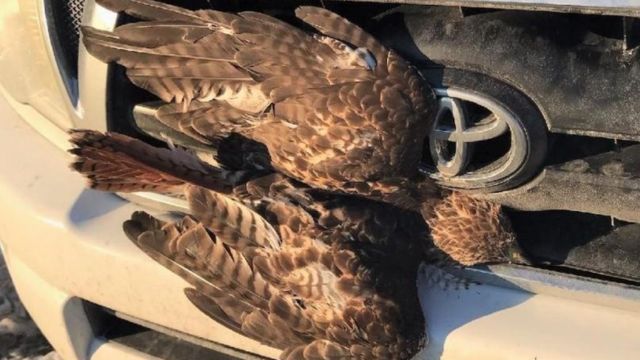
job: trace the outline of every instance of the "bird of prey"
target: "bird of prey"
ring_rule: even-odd
[[[224,167],[202,161],[186,150],[157,148],[125,135],[79,130],[70,133],[76,157],[73,168],[87,177],[93,189],[122,192],[149,191],[186,196],[190,213],[178,222],[163,222],[143,213],[136,213],[123,226],[130,239],[151,257],[186,280],[192,286],[184,293],[199,309],[223,325],[283,351],[282,359],[409,359],[425,344],[425,328],[415,282],[419,262],[438,253],[465,265],[518,260],[520,254],[515,238],[498,205],[439,189],[433,183],[418,176],[418,166],[436,98],[412,66],[353,23],[329,11],[313,7],[299,7],[295,14],[318,32],[308,32],[255,11],[232,14],[211,10],[191,11],[149,0],[98,0],[114,11],[124,11],[145,21],[120,26],[112,33],[84,27],[84,45],[98,58],[123,64],[131,81],[165,101],[156,114],[157,120],[200,148],[210,147]]]
[[[191,11],[149,0],[100,0],[99,3],[115,11],[124,11],[145,21],[120,26],[112,33],[84,27],[84,43],[90,52],[104,61],[115,61],[126,67],[129,78],[137,85],[153,93],[166,102],[156,113],[157,120],[196,143],[199,149],[208,146],[222,150],[236,134],[257,141],[259,146],[236,146],[218,153],[218,160],[231,160],[237,170],[273,169],[312,187],[349,193],[387,202],[405,209],[421,211],[431,228],[434,243],[460,263],[469,264],[475,261],[470,252],[457,254],[456,249],[471,245],[467,238],[460,247],[458,241],[466,234],[475,241],[480,252],[492,243],[492,236],[504,237],[503,242],[514,244],[508,220],[501,213],[500,206],[438,188],[433,182],[418,176],[418,165],[436,101],[433,92],[411,65],[356,25],[325,9],[305,6],[297,9],[296,15],[320,33],[307,32],[269,16],[253,12],[233,14],[212,10]],[[229,179],[229,187],[242,178],[242,173],[224,173],[241,178]],[[217,178],[204,177],[195,182],[203,186]]]
[[[439,191],[433,182],[420,176],[418,170],[425,138],[431,125],[436,103],[435,94],[414,67],[355,24],[326,9],[307,6],[298,7],[294,14],[315,31],[307,31],[267,15],[248,11],[235,14],[212,10],[192,11],[150,0],[97,0],[99,4],[115,11],[121,11],[145,21],[118,26],[112,33],[87,27],[83,28],[83,42],[90,53],[105,62],[116,62],[126,68],[128,76],[134,84],[156,95],[165,103],[156,113],[158,121],[188,137],[200,147],[212,146],[234,133],[264,144],[274,169],[315,188],[349,193],[392,203],[405,209],[416,210]]]
[[[74,130],[71,134],[75,159],[72,168],[86,176],[92,188],[108,191],[154,191],[162,193],[183,193],[189,204],[189,214],[177,222],[163,222],[141,212],[134,213],[124,224],[124,231],[133,242],[152,258],[186,280],[192,286],[184,291],[192,303],[211,318],[233,330],[282,350],[281,359],[409,359],[426,344],[425,325],[417,293],[416,276],[420,261],[432,253],[426,225],[421,214],[380,202],[357,197],[314,191],[307,186],[277,173],[255,178],[215,167],[184,151],[158,148],[121,134],[105,134],[88,130]],[[460,198],[450,197],[433,210],[434,218],[446,216],[446,227],[433,229],[457,238],[449,244],[468,264],[507,261],[514,246],[513,237],[502,228],[490,230],[492,221],[469,223],[469,219],[488,216],[459,202]],[[477,239],[471,234],[455,234],[448,231],[480,232]]]

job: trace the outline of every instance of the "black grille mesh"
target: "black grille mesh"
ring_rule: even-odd
[[[56,58],[61,73],[64,79],[70,96],[74,102],[77,98],[78,49],[79,45],[80,29],[85,0],[46,0],[47,15],[49,26],[49,33]]]
[[[68,44],[68,50],[73,51],[77,57],[79,38],[80,26],[85,0],[53,0],[52,2],[58,7],[60,8],[59,13],[60,18],[56,20],[56,24],[59,29],[57,29],[61,36],[61,40],[63,44]]]

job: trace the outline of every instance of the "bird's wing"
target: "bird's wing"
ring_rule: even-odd
[[[210,30],[207,24],[191,24],[179,22],[151,22],[125,25],[118,28],[113,32],[107,32],[88,27],[83,27],[83,41],[88,50],[95,56],[105,61],[116,61],[127,68],[127,74],[134,84],[153,93],[166,102],[175,102],[187,107],[192,100],[213,98],[219,94],[223,97],[241,96],[244,89],[256,84],[250,75],[234,65],[235,40],[228,35]]]
[[[83,42],[92,54],[105,61],[116,61],[127,68],[127,74],[135,84],[152,92],[165,101],[178,103],[186,110],[193,99],[208,102],[214,99],[223,100],[240,109],[250,113],[261,112],[275,98],[303,92],[307,88],[328,85],[331,69],[342,66],[354,67],[349,63],[354,54],[346,49],[336,50],[297,28],[271,17],[253,12],[233,14],[212,10],[191,11],[153,1],[134,0],[130,1],[104,1],[100,3],[116,11],[124,11],[151,21],[122,25],[112,33],[83,27]]]
[[[283,348],[303,344],[306,336],[302,331],[294,333],[281,317],[273,315],[274,311],[296,319],[300,328],[307,330],[311,327],[311,322],[290,296],[282,293],[267,282],[241,252],[210,235],[203,225],[187,217],[177,223],[162,223],[147,214],[137,212],[124,225],[125,232],[134,243],[155,260],[190,283],[195,288],[187,291],[188,296],[196,305],[221,323],[265,343],[279,348]]]
[[[310,316],[324,332],[324,339],[328,339],[341,347],[348,348],[351,356],[362,358],[402,358],[422,347],[424,330],[415,285],[415,272],[421,257],[420,241],[413,241],[426,235],[426,229],[419,214],[405,212],[386,205],[352,198],[330,196],[320,200],[312,207],[314,223],[296,222],[289,232],[295,240],[286,243],[287,251],[276,253],[256,264],[266,279],[278,278],[273,286],[293,292],[302,300]],[[284,213],[274,218],[279,219],[291,214],[292,205],[284,204],[276,209],[267,207],[266,212]],[[289,226],[285,222],[280,228]]]
[[[348,217],[346,226],[321,226],[301,207],[287,202],[274,200],[256,211],[222,195],[192,187],[188,193],[194,217],[187,217],[176,223],[163,223],[143,213],[136,213],[124,226],[126,233],[140,248],[157,261],[189,282],[194,288],[186,290],[187,297],[201,310],[227,327],[270,345],[285,350],[283,357],[294,359],[301,354],[309,358],[325,359],[344,358],[376,358],[380,359],[407,358],[421,347],[424,330],[415,287],[415,273],[417,265],[407,272],[394,257],[388,258],[384,250],[388,241],[358,237],[358,231],[375,231],[369,224],[360,225],[360,221],[383,221],[382,214],[358,216],[352,208],[341,210]],[[344,229],[332,233],[331,244],[321,240],[328,229]],[[273,243],[276,236],[283,236],[282,243]],[[273,224],[266,223],[266,217],[272,218]],[[390,223],[394,230],[401,225]]]
[[[212,100],[208,102],[193,101],[184,109],[182,105],[173,103],[164,105],[158,108],[155,114],[156,119],[160,122],[169,127],[185,134],[205,145],[217,145],[223,139],[234,133],[241,134],[251,129],[258,120],[253,116],[235,108],[224,101]]]
[[[157,1],[149,0],[98,0],[97,3],[115,12],[121,12],[123,11],[132,16],[147,20],[172,20],[206,24],[207,18],[211,18],[214,14],[207,11],[190,11],[180,7],[162,3]]]
[[[295,11],[298,17],[318,30],[321,34],[311,34],[267,15],[251,12],[232,14],[211,10],[191,11],[148,0],[101,0],[102,4],[116,11],[124,11],[148,21],[120,26],[112,34],[85,27],[83,40],[90,52],[105,61],[116,61],[125,66],[133,82],[155,94],[168,103],[176,103],[157,112],[160,121],[204,143],[237,132],[267,144],[275,168],[314,186],[338,188],[347,180],[354,182],[379,179],[390,176],[413,176],[422,151],[422,143],[428,130],[435,98],[413,67],[358,26],[325,9],[304,6]],[[303,150],[290,157],[294,142]]]

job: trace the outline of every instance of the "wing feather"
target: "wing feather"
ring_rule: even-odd
[[[271,249],[279,249],[281,241],[273,227],[254,211],[239,203],[223,195],[195,186],[189,186],[185,192],[193,215],[203,224],[217,235],[224,243],[237,249],[242,250],[248,246],[263,247]]]
[[[190,228],[178,229],[178,237],[167,237],[164,230],[149,230],[141,233],[135,238],[131,235],[132,240],[147,254],[166,267],[182,277],[205,294],[210,293],[214,296],[224,291],[258,308],[267,308],[270,298],[275,290],[266,283],[259,274],[254,272],[241,254],[226,246],[221,241],[214,241],[199,223]],[[137,213],[133,217],[131,221],[139,221],[140,217],[149,215]],[[131,233],[131,227],[131,223],[125,223],[125,232]]]
[[[105,61],[115,60],[127,67],[129,76],[135,84],[155,94],[165,102],[178,104],[161,111],[159,121],[207,146],[232,134],[239,134],[266,144],[274,168],[315,187],[372,196],[357,190],[367,184],[394,176],[415,177],[423,142],[429,128],[430,111],[435,99],[424,88],[416,70],[358,26],[325,9],[306,6],[298,8],[295,15],[324,34],[310,34],[276,18],[253,12],[231,14],[213,11],[188,11],[147,0],[128,1],[106,1],[112,9],[123,10],[151,21],[121,26],[113,34],[84,28],[84,39],[90,51]],[[409,204],[404,198],[387,194],[373,197],[402,206]],[[272,116],[263,116],[273,104]],[[372,53],[375,58],[375,65],[368,58]]]
[[[284,349],[283,358],[295,358],[300,355],[312,359],[370,358],[375,359],[406,359],[416,352],[424,343],[420,309],[414,285],[416,263],[416,251],[403,242],[395,244],[393,239],[415,233],[414,217],[388,208],[381,204],[367,206],[367,201],[344,198],[317,201],[313,206],[315,216],[292,225],[286,218],[297,206],[278,201],[254,210],[273,219],[301,241],[284,242],[276,249],[266,246],[243,247],[236,242],[225,241],[228,231],[216,231],[219,237],[213,238],[200,222],[188,217],[177,223],[165,223],[138,212],[123,226],[131,239],[154,259],[188,281],[195,288],[186,291],[188,298],[203,312],[228,327],[269,345]],[[263,196],[270,193],[270,188],[282,180],[275,176],[254,183],[252,193]],[[247,234],[245,222],[241,221],[227,221],[227,227],[233,226],[242,234]],[[214,211],[218,217],[226,216],[223,210]],[[214,204],[202,207],[214,208]]]

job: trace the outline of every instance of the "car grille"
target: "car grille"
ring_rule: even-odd
[[[45,9],[48,21],[48,28],[52,46],[56,61],[70,98],[74,106],[77,102],[78,96],[78,87],[77,83],[78,75],[78,52],[80,32],[80,26],[84,8],[85,0],[45,0]]]

